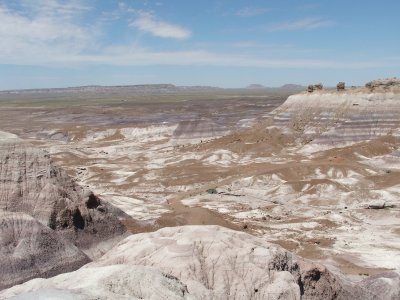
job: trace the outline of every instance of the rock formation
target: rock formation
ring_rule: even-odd
[[[117,210],[108,204],[103,202],[88,190],[78,185],[60,168],[53,164],[49,155],[12,135],[2,133],[0,144],[0,213],[0,222],[6,226],[2,231],[2,243],[4,247],[1,259],[1,264],[10,266],[2,269],[1,282],[6,283],[3,287],[18,283],[37,276],[50,276],[75,269],[88,261],[88,256],[92,258],[103,253],[124,236],[126,230],[114,213]]]
[[[382,79],[374,80],[369,82],[364,86],[367,88],[371,91],[386,91],[394,89],[400,90],[400,79],[397,79],[395,76],[394,78]]]
[[[13,287],[0,293],[0,299],[6,299],[13,298],[30,300],[31,299],[80,299],[78,300],[94,299],[194,299],[188,294],[186,286],[177,279],[172,276],[158,271],[153,268],[136,266],[122,265],[114,265],[112,266],[87,268],[78,270],[74,272],[59,275],[49,279],[34,279],[24,284]]]
[[[340,145],[346,145],[357,142],[371,140],[380,137],[389,135],[394,136],[400,136],[400,118],[398,118],[400,111],[400,89],[396,91],[396,85],[391,85],[386,91],[374,87],[379,85],[378,83],[370,85],[376,90],[372,92],[366,88],[352,89],[344,93],[335,91],[323,91],[319,93],[302,93],[291,96],[277,109],[272,113],[275,125],[282,126],[288,126],[298,132],[302,139],[307,143],[312,141],[312,144],[321,144],[332,147],[336,147]]]
[[[197,299],[350,299],[374,299],[375,289],[370,289],[368,284],[351,284],[329,271],[323,266],[298,257],[277,246],[243,232],[239,232],[216,226],[184,226],[186,227],[164,228],[156,232],[133,235],[122,241],[98,261],[89,264],[84,268],[88,268],[118,264],[127,264],[149,266],[155,266],[165,272],[177,277],[187,285],[189,293]],[[376,278],[369,283],[376,286],[387,292],[387,299],[395,299],[400,296],[399,283],[400,274],[393,272],[385,276],[390,279]]]
[[[323,87],[322,83],[318,83],[320,84],[310,85],[308,86],[307,90],[310,94],[311,93],[315,91],[318,91],[323,89]]]
[[[345,89],[345,82],[339,82],[336,87],[337,89],[337,91],[344,91]]]
[[[0,290],[13,285],[39,276],[48,277],[56,275],[60,273],[72,271],[89,262],[90,260],[85,254],[70,242],[62,238],[53,230],[45,226],[27,214],[0,211],[0,260],[1,264],[0,273]]]

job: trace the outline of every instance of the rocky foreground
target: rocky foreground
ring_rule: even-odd
[[[65,273],[48,279],[35,279],[0,292],[0,299],[95,299],[298,299],[398,299],[400,295],[400,272],[389,272],[354,283],[347,281],[341,275],[332,273],[325,267],[294,255],[280,247],[248,234],[216,226],[190,226],[166,228],[154,232],[128,236],[99,258],[99,253],[110,248],[117,239],[121,239],[126,231],[115,215],[122,214],[76,184],[59,168],[53,165],[46,153],[12,136],[4,134],[1,146],[1,211],[0,215],[1,229],[1,287],[5,288],[38,277],[49,277]]]
[[[216,226],[183,226],[185,227],[165,228],[153,233],[131,235],[122,241],[98,260],[85,266],[77,271],[60,275],[49,279],[36,279],[1,292],[0,299],[6,299],[17,296],[22,299],[54,297],[58,299],[232,299],[398,299],[400,295],[400,272],[390,272],[364,280],[356,284],[348,282],[339,275],[333,274],[323,266],[295,256],[277,246],[245,233],[235,231]]]

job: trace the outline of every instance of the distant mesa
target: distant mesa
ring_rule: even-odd
[[[246,89],[250,89],[254,90],[261,89],[275,89],[288,90],[299,91],[304,89],[304,86],[297,84],[285,84],[279,87],[274,87],[276,88],[271,87],[267,87],[261,84],[252,84],[248,86],[247,85]]]
[[[46,88],[30,89],[16,90],[2,91],[2,93],[15,93],[19,94],[24,93],[79,93],[84,93],[101,92],[99,93],[121,91],[132,92],[146,93],[151,92],[163,92],[174,91],[179,88],[172,84],[144,84],[142,85],[128,85],[108,86],[94,85],[73,87],[59,88]]]
[[[304,86],[297,84],[285,84],[281,86],[281,89],[290,90],[300,90],[304,89]]]
[[[247,86],[246,89],[265,89],[266,87],[261,84],[251,84]]]
[[[117,92],[137,94],[163,94],[186,91],[195,91],[215,90],[221,88],[209,86],[176,86],[172,84],[143,84],[141,85],[126,85],[108,86],[94,85],[73,87],[59,88],[44,88],[32,89],[12,90],[0,91],[0,94],[42,94],[53,93],[57,94],[66,93],[112,93]]]
[[[81,93],[86,94],[95,94],[124,93],[132,95],[154,95],[193,92],[193,93],[200,92],[209,92],[225,90],[230,88],[222,88],[214,86],[204,86],[200,85],[192,86],[178,86],[171,84],[144,84],[142,85],[124,85],[108,86],[94,85],[73,87],[57,88],[45,88],[29,89],[7,90],[0,91],[0,95],[10,95],[33,94],[37,95],[58,94],[77,94]],[[285,84],[279,87],[271,87],[260,84],[251,84],[244,88],[250,90],[272,90],[295,91],[300,91],[304,89],[304,86],[296,84]]]

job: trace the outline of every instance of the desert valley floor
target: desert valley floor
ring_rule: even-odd
[[[400,93],[361,91],[302,93],[286,98],[298,92],[277,90],[215,90],[203,92],[182,91],[168,93],[86,92],[2,94],[0,98],[0,130],[12,134],[47,152],[56,165],[62,167],[77,184],[89,189],[103,201],[111,204],[125,213],[119,217],[130,233],[136,234],[156,231],[162,228],[186,225],[217,225],[250,234],[264,241],[279,245],[294,254],[321,264],[350,281],[359,281],[383,272],[400,270]]]

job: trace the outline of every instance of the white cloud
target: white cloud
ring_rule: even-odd
[[[130,23],[130,25],[135,27],[140,30],[151,34],[158,37],[166,38],[183,39],[188,39],[191,35],[191,31],[183,27],[173,24],[158,20],[154,14],[147,12],[139,11],[137,19]]]
[[[106,63],[117,65],[196,65],[219,66],[253,67],[270,68],[302,68],[317,69],[321,68],[336,69],[368,68],[393,66],[395,61],[342,61],[330,60],[308,59],[280,59],[264,57],[258,57],[236,54],[220,53],[210,52],[202,50],[190,51],[178,51],[170,52],[166,51],[162,52],[149,49],[140,49],[128,50],[128,48],[121,48],[116,51],[108,53],[106,52],[102,55],[98,57],[91,57],[93,62]]]
[[[80,1],[68,1],[67,5],[61,5],[62,1],[50,0],[23,0],[24,5],[29,5],[33,8],[26,11],[17,10],[0,3],[0,64],[59,66],[67,67],[72,66],[93,65],[97,64],[133,66],[140,65],[182,65],[235,66],[272,68],[358,68],[389,67],[400,66],[400,60],[386,60],[344,61],[309,59],[279,59],[264,51],[251,55],[238,54],[231,46],[226,53],[222,53],[220,46],[218,51],[191,50],[175,51],[160,51],[135,45],[122,44],[118,46],[109,47],[101,46],[101,41],[96,28],[86,26],[82,17],[90,8],[82,5]],[[152,14],[139,11],[133,11],[137,19],[133,21],[133,26],[157,36],[182,39],[190,37],[191,32],[184,28],[160,21]],[[281,25],[280,30],[286,30],[296,28],[306,28],[311,29],[327,22],[318,19],[312,21],[296,23],[296,25]],[[237,43],[236,48],[267,47],[276,47],[267,45],[261,45],[251,41]],[[194,44],[192,49],[202,49]]]
[[[334,26],[335,24],[333,21],[321,19],[322,18],[306,18],[304,19],[287,22],[273,25],[268,28],[269,31],[282,31],[303,30],[308,30],[321,28]]]
[[[263,8],[249,7],[245,7],[237,11],[236,15],[242,17],[250,17],[254,16],[261,15],[269,11],[269,9]]]
[[[39,0],[35,6],[32,1],[23,1],[23,6],[29,6],[34,5],[27,15],[0,5],[0,59],[2,63],[10,56],[31,56],[40,55],[44,57],[52,53],[58,53],[68,51],[71,53],[78,53],[88,45],[90,44],[93,38],[94,32],[87,28],[78,25],[73,20],[75,15],[80,13],[78,7],[73,5],[74,1],[64,6],[53,0]]]
[[[123,46],[104,49],[96,54],[70,53],[66,52],[52,53],[45,55],[36,52],[30,55],[20,56],[14,56],[10,55],[8,58],[9,63],[27,65],[67,66],[67,67],[87,65],[95,65],[132,66],[160,65],[181,66],[221,66],[244,67],[269,68],[290,68],[323,69],[357,69],[383,67],[391,67],[400,66],[400,61],[379,61],[375,60],[361,61],[345,61],[310,59],[279,59],[264,57],[257,57],[245,55],[224,53],[218,53],[200,50],[186,51],[157,51],[146,48]]]
[[[71,0],[62,2],[59,0],[21,0],[21,5],[25,10],[26,12],[30,12],[35,15],[45,17],[43,16],[51,17],[55,16],[60,19],[70,19],[75,17],[81,13],[87,11],[91,9],[90,7],[85,5],[79,0]]]

